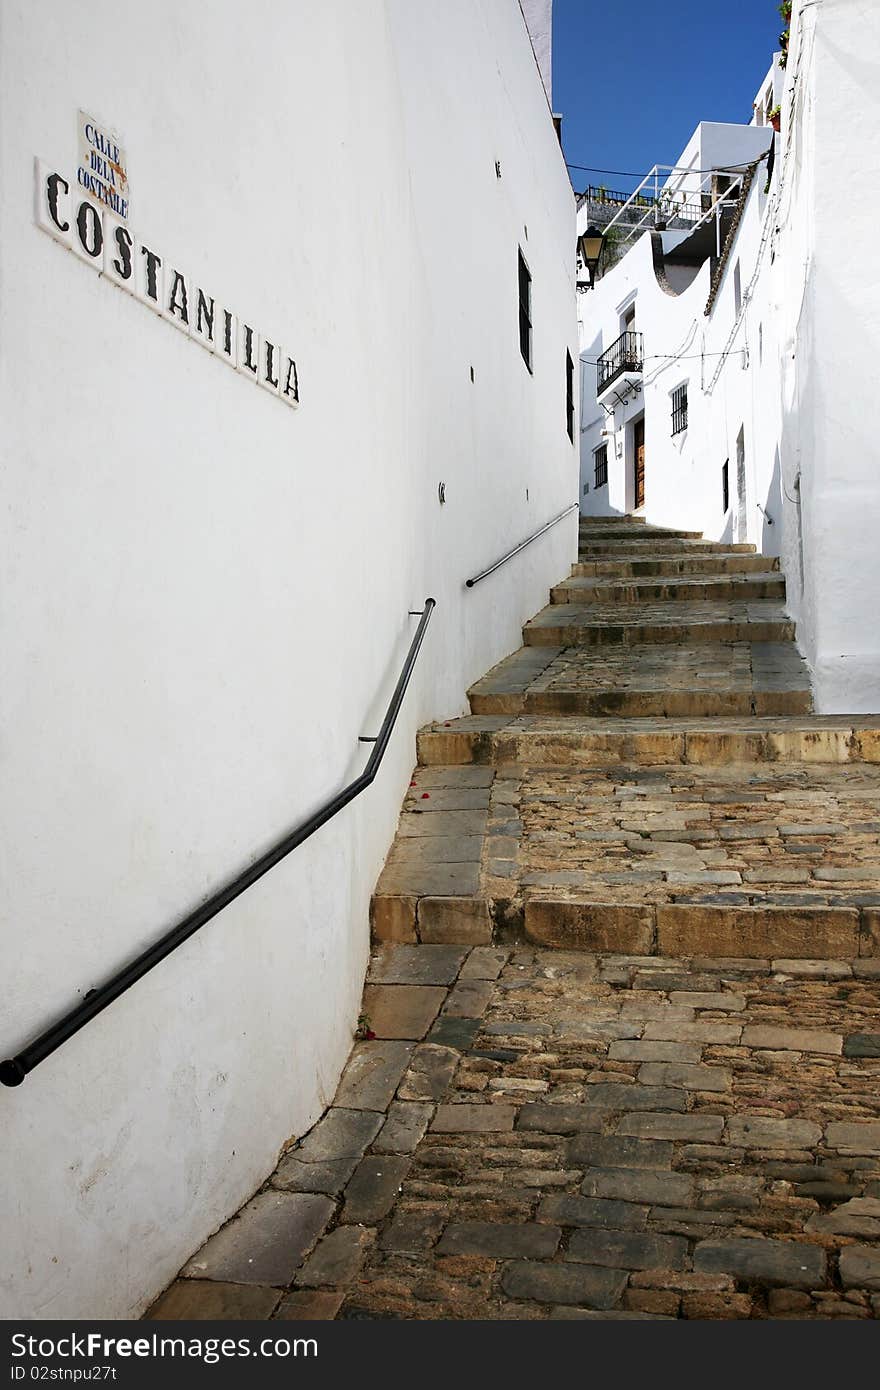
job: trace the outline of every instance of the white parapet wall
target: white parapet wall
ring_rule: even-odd
[[[355,1027],[367,952],[369,897],[396,827],[418,725],[462,712],[467,684],[519,644],[520,623],[544,602],[577,550],[574,514],[474,591],[463,581],[565,507],[577,494],[577,457],[566,428],[566,351],[576,360],[574,200],[517,0],[451,0],[441,6],[408,0],[86,7],[3,0],[0,50],[0,411],[3,421],[2,899],[5,941],[0,1055],[9,1056],[327,798],[364,765],[358,736],[374,734],[428,594],[438,604],[393,743],[375,786],[0,1100],[3,1192],[0,1316],[73,1319],[136,1316],[207,1236],[261,1184],[285,1142],[309,1128],[332,1097]],[[161,255],[168,301],[130,293],[119,268],[92,258],[98,211],[82,214],[85,242],[46,234],[46,174],[63,177],[71,196],[56,207],[61,223],[84,206],[100,211],[125,263],[107,197],[136,257]],[[200,288],[284,357],[263,359],[270,381],[260,390],[240,348],[236,366],[181,322],[181,283],[191,318]],[[519,348],[518,249],[532,273],[532,361],[530,372]],[[270,378],[295,361],[298,409],[287,409]]]

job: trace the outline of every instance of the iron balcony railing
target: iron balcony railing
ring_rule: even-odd
[[[628,330],[621,334],[619,338],[600,354],[597,360],[597,394],[600,394],[625,372],[641,372],[643,368],[643,335],[639,332]]]

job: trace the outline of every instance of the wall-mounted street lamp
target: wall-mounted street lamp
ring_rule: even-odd
[[[578,238],[577,245],[578,253],[583,264],[587,271],[589,278],[587,282],[579,282],[579,287],[592,288],[595,283],[595,276],[601,256],[604,244],[604,235],[602,231],[591,224]]]

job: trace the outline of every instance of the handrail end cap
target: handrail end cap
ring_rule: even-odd
[[[8,1087],[20,1086],[27,1074],[25,1069],[17,1059],[9,1059],[0,1063],[0,1083]]]

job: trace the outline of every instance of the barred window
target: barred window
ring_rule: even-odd
[[[532,369],[532,321],[531,288],[532,278],[520,248],[518,255],[519,315],[520,348],[524,361],[531,372]]]
[[[685,383],[676,389],[672,394],[672,434],[675,435],[687,429],[688,421],[688,403],[687,384]]]
[[[566,349],[566,420],[568,438],[574,443],[574,365],[570,352]]]
[[[608,478],[607,444],[603,444],[594,450],[594,488],[599,488],[607,484]]]

